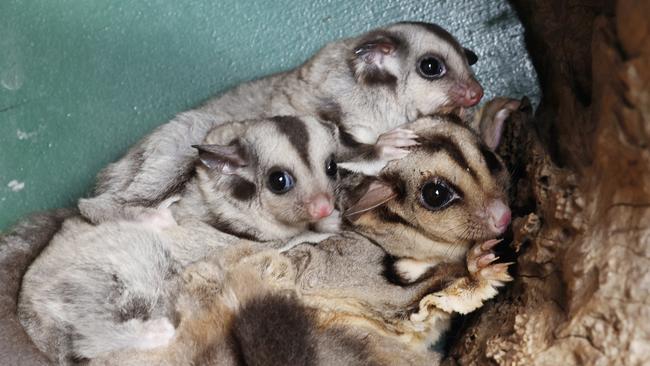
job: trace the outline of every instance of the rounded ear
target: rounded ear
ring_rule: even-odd
[[[474,65],[478,60],[478,56],[476,53],[469,49],[465,48],[463,48],[465,55],[468,61],[469,65]]]
[[[368,187],[368,188],[361,198],[352,206],[346,210],[344,216],[354,223],[364,212],[370,211],[378,207],[395,198],[397,194],[392,186],[380,180],[373,180]]]
[[[397,63],[397,50],[401,45],[401,41],[392,35],[381,32],[375,32],[369,34],[363,38],[359,45],[355,47],[351,62],[354,74],[358,82],[369,84],[394,84],[398,81],[391,68],[391,64]]]
[[[218,145],[214,144],[202,145],[191,145],[198,150],[199,159],[203,165],[210,169],[217,170],[224,174],[235,174],[238,169],[248,165],[248,158],[245,150],[237,139],[228,145]]]
[[[480,114],[479,129],[480,135],[482,139],[489,148],[494,151],[499,146],[505,124],[505,122],[513,111],[518,110],[522,102],[515,99],[501,97],[497,97],[487,103],[482,109]]]

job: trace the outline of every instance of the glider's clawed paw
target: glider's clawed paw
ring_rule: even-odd
[[[499,259],[492,250],[502,240],[493,239],[482,243],[477,244],[467,253],[467,264],[470,274],[475,278],[490,281],[494,281],[507,282],[512,280],[512,278],[508,273],[508,266],[513,263],[493,263]]]
[[[413,131],[401,128],[397,128],[380,135],[375,145],[375,149],[379,160],[386,161],[390,161],[403,158],[409,154],[409,150],[407,148],[411,146],[415,146],[419,144],[416,140],[418,136]]]

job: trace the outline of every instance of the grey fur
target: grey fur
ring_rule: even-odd
[[[471,231],[474,236],[468,237],[461,231],[450,231],[448,236],[431,234],[440,225],[450,224],[439,220],[461,220],[456,216],[445,216],[437,212],[421,212],[417,222],[412,214],[407,228],[400,222],[388,224],[377,219],[371,209],[353,223],[353,229],[314,244],[301,244],[289,249],[282,255],[265,244],[240,243],[186,269],[177,307],[180,319],[177,338],[167,347],[146,351],[114,352],[92,361],[96,365],[179,364],[231,365],[275,363],[321,365],[356,364],[401,365],[434,365],[439,356],[427,348],[449,327],[450,312],[470,312],[496,293],[493,288],[508,280],[507,274],[496,280],[481,279],[481,274],[468,272],[472,264],[464,262],[466,250],[475,242],[487,238],[481,229]],[[412,207],[417,191],[410,190],[423,176],[420,170],[434,169],[445,164],[456,176],[463,188],[474,188],[475,180],[442,152],[420,146],[404,159],[391,163],[382,174],[397,174],[406,179],[404,197],[394,196],[393,201],[383,203],[403,213],[419,210]],[[452,134],[465,142],[458,145],[464,155],[481,157],[479,137],[464,127],[439,117],[420,120],[413,127],[419,134]],[[438,292],[450,307],[436,315],[435,322],[414,341],[403,335],[402,325],[412,314],[421,310],[419,304],[423,296]],[[395,283],[386,278],[385,260],[387,256],[426,261],[430,265],[426,273],[410,283]],[[499,184],[485,162],[467,159],[484,182],[481,188],[491,195],[503,195],[505,186]],[[473,206],[467,204],[462,210],[465,220],[472,215]],[[468,297],[455,299],[459,286]],[[278,312],[291,312],[283,319]],[[475,194],[484,194],[475,187]],[[443,169],[438,174],[450,174]]]
[[[217,127],[210,131],[194,159],[196,166],[193,176],[181,191],[161,204],[161,208],[132,208],[130,220],[107,221],[97,226],[76,218],[69,221],[27,272],[21,294],[19,315],[21,321],[40,349],[61,363],[71,362],[80,358],[90,358],[118,349],[132,347],[146,347],[150,343],[137,341],[152,336],[157,326],[159,332],[172,331],[166,322],[172,317],[166,301],[173,301],[175,290],[174,273],[180,268],[208,256],[216,250],[246,237],[261,241],[286,238],[306,231],[312,223],[306,214],[305,203],[314,194],[329,196],[333,200],[336,177],[327,175],[326,163],[334,154],[335,146],[331,129],[324,124],[305,117],[306,123],[296,117],[291,117],[300,127],[298,137],[278,127],[278,119],[236,122]],[[293,175],[296,183],[293,189],[280,195],[271,192],[267,187],[266,177],[275,169],[285,169]],[[243,200],[240,190],[242,179],[255,186],[254,197]]]
[[[95,191],[96,197],[80,201],[80,212],[95,223],[118,217],[129,218],[137,215],[138,207],[153,207],[182,187],[190,177],[195,156],[191,146],[202,142],[213,127],[226,122],[270,117],[278,115],[320,116],[339,126],[342,147],[356,147],[359,143],[374,144],[379,135],[423,115],[458,106],[457,88],[468,83],[478,87],[464,53],[456,41],[447,34],[443,36],[417,24],[398,23],[351,38],[332,42],[324,47],[308,61],[296,69],[241,85],[194,110],[180,114],[170,122],[158,128],[134,147],[120,160],[110,165],[100,173]],[[415,71],[418,57],[428,53],[439,55],[447,64],[447,75],[437,80],[424,80]],[[385,40],[399,42],[387,53]],[[386,87],[385,80],[390,80],[391,87]]]
[[[90,358],[102,353],[136,344],[145,335],[148,324],[168,315],[164,310],[169,307],[162,303],[173,300],[173,282],[180,267],[171,257],[163,237],[142,228],[143,224],[135,223],[117,229],[109,225],[94,227],[77,219],[67,221],[42,254],[36,259],[24,278],[18,311],[21,322],[38,347],[58,364],[67,364],[79,359]]]
[[[419,211],[412,206],[417,205],[417,191],[412,191],[428,170],[448,179],[455,177],[457,184],[470,194],[504,198],[507,188],[505,172],[495,176],[491,163],[481,158],[483,143],[477,135],[447,117],[420,119],[409,127],[425,138],[432,136],[448,136],[447,144],[438,150],[424,144],[414,148],[410,156],[389,164],[376,179],[387,180],[404,179],[399,193],[390,201],[384,204],[407,218],[404,222],[389,223],[375,220],[377,208],[366,212],[352,224],[353,231],[344,232],[314,245],[304,243],[285,252],[295,270],[296,291],[303,304],[315,312],[301,315],[319,324],[315,328],[322,330],[311,342],[311,347],[318,349],[318,356],[309,356],[311,348],[306,347],[303,355],[319,365],[335,365],[322,359],[336,352],[346,356],[346,351],[324,348],[323,344],[334,341],[359,343],[368,356],[366,362],[387,365],[434,365],[440,356],[430,351],[427,345],[434,343],[449,328],[451,311],[465,313],[474,309],[496,293],[493,289],[509,279],[507,273],[495,280],[486,281],[477,274],[468,272],[465,257],[468,247],[491,236],[479,228],[483,223],[472,221],[474,207],[467,202],[458,216],[445,216],[437,212]],[[401,331],[391,335],[391,328],[419,310],[419,303],[424,296],[432,293],[439,293],[446,297],[451,308],[439,313],[435,324],[421,335],[427,340],[423,343],[404,341]],[[388,257],[425,261],[430,265],[426,272],[413,281],[393,282],[386,276]],[[468,231],[436,232],[435,226],[446,227],[450,220],[477,227]],[[293,343],[278,344],[271,355],[291,353]],[[460,285],[470,296],[464,299],[454,299],[456,286]],[[340,336],[321,333],[323,329],[342,329],[346,332]],[[263,319],[255,319],[261,328],[274,324]],[[256,353],[264,350],[251,347],[240,352]],[[266,302],[271,307],[273,302],[260,297],[254,301]],[[446,172],[442,165],[447,165],[451,173]],[[349,182],[359,183],[358,179],[351,178]],[[476,173],[466,173],[469,167]],[[240,310],[239,317],[246,313]],[[478,190],[474,185],[480,182]]]
[[[22,220],[6,233],[0,236],[0,299],[0,357],[6,365],[51,365],[47,357],[36,348],[17,319],[17,311],[18,295],[22,278],[29,265],[34,259],[49,242],[52,237],[59,229],[64,219],[78,214],[76,210],[62,209],[32,215]]]
[[[198,142],[205,145],[224,146],[238,145],[240,150],[239,164],[211,162],[201,154],[210,154],[205,150],[190,149],[185,157],[193,164],[181,189],[173,193],[180,199],[171,206],[175,218],[180,222],[191,220],[201,221],[231,234],[261,241],[287,238],[307,230],[312,221],[306,211],[305,204],[311,196],[321,193],[333,198],[335,180],[327,176],[325,170],[326,163],[335,153],[336,146],[331,130],[310,117],[304,117],[300,124],[302,137],[300,151],[290,148],[296,144],[296,137],[277,129],[278,119],[250,120],[225,124],[213,128]],[[116,218],[134,219],[155,208],[130,206],[133,202],[119,200],[112,202],[104,195],[91,200],[81,200],[80,207],[93,222],[102,222],[108,207],[112,213],[121,212]],[[164,156],[144,161],[155,164],[147,168],[150,173],[139,175],[135,179],[148,191],[138,193],[146,196],[157,195],[166,189],[161,185],[155,172],[163,171],[169,162]],[[295,188],[282,195],[274,194],[269,190],[267,181],[269,173],[275,166],[289,171],[295,179]],[[213,120],[211,116],[198,112],[183,114],[182,119],[187,122]],[[164,139],[157,148],[156,154],[164,149]],[[147,200],[139,195],[135,201],[142,203]],[[147,203],[159,205],[159,201]],[[165,200],[171,197],[159,196]],[[125,160],[120,163],[133,163]],[[104,203],[95,206],[100,200]]]

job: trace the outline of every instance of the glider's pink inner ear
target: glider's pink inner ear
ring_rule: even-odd
[[[396,193],[392,187],[384,182],[377,180],[371,183],[367,190],[357,203],[356,203],[345,212],[345,216],[352,221],[356,221],[363,213],[371,210],[380,206],[396,197]]]

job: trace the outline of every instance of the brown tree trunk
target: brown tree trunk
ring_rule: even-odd
[[[527,30],[528,46],[539,75],[544,97],[534,121],[527,121],[523,113],[513,115],[503,153],[510,162],[515,178],[513,207],[520,217],[513,223],[514,235],[512,246],[517,252],[516,280],[494,301],[466,320],[452,346],[446,363],[469,365],[650,365],[650,0],[597,1],[593,0],[513,0]]]

